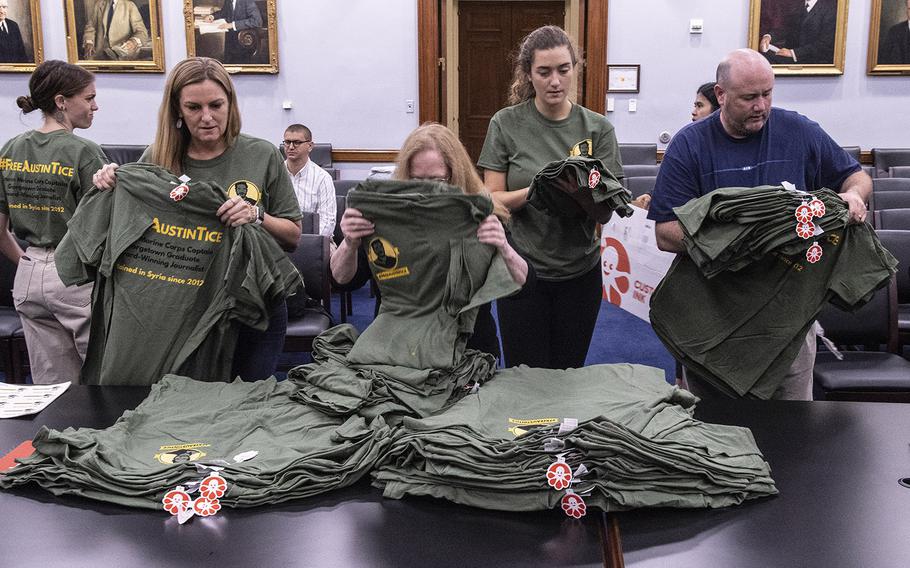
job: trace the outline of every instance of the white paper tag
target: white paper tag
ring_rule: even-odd
[[[239,463],[247,461],[254,458],[258,455],[258,451],[254,450],[244,452],[240,453],[234,456],[233,459],[235,463]]]
[[[195,511],[191,507],[186,510],[177,514],[178,523],[182,525],[195,515]]]
[[[573,431],[576,427],[577,429],[578,421],[576,418],[564,418],[560,425],[558,433],[561,435]]]
[[[573,474],[573,483],[580,481],[578,478],[588,473],[589,471],[587,467],[583,464],[580,464],[576,469]]]
[[[546,440],[544,444],[544,451],[548,453],[563,450],[565,447],[565,443],[563,440],[556,438],[551,438]]]
[[[186,183],[190,181],[191,179],[190,177],[185,174],[183,174],[178,178],[181,182]]]
[[[814,231],[813,236],[817,236],[822,234],[825,232],[820,225],[814,222],[813,223],[814,227]]]

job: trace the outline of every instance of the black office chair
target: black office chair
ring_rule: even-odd
[[[841,348],[843,360],[839,360],[827,349],[820,347],[816,357],[814,372],[815,399],[890,402],[910,402],[910,362],[898,355],[897,311],[896,306],[896,284],[893,278],[889,285],[877,291],[870,302],[853,313],[845,312],[829,304],[824,307],[818,318],[825,331],[825,335]],[[858,346],[864,346],[863,350],[853,350]],[[883,345],[885,350],[879,350]]]
[[[296,250],[288,254],[304,280],[306,298],[300,296],[288,298],[289,313],[284,352],[308,352],[312,350],[313,339],[333,325],[330,310],[331,306],[329,260],[330,254],[329,237],[310,234],[302,234]]]
[[[364,180],[337,180],[334,182],[335,192],[336,196],[346,196],[350,190],[359,184]]]
[[[21,341],[21,345],[24,346],[24,338],[20,318],[14,307],[12,296],[12,289],[17,268],[5,255],[0,255],[0,363],[6,376],[6,383],[23,383],[25,376],[22,372],[22,364],[16,364],[17,357],[23,357],[18,348],[20,344],[16,342],[17,336]],[[27,352],[23,355],[27,358]]]
[[[910,344],[910,225],[905,225],[907,230],[877,230],[876,232],[884,247],[892,253],[899,262],[896,278],[897,306],[897,323],[900,353],[904,352],[903,347]],[[879,211],[882,215],[899,212],[905,212],[905,222],[910,222],[910,209],[905,210],[889,210]]]
[[[318,213],[305,211],[301,213],[301,218],[302,234],[319,234],[320,219]]]
[[[656,176],[640,176],[638,177],[630,177],[626,179],[626,186],[632,195],[633,198],[636,198],[647,193],[652,193],[656,182]]]
[[[146,149],[147,145],[115,145],[101,144],[102,150],[110,161],[119,165],[137,162]]]
[[[842,146],[843,150],[852,157],[858,162],[861,160],[861,146]]]
[[[627,178],[649,176],[657,176],[659,169],[659,164],[623,164],[623,170],[624,176]]]
[[[875,168],[875,177],[878,178],[888,177],[890,168],[896,166],[910,166],[910,148],[873,148],[871,151]]]
[[[887,209],[874,211],[874,226],[876,229],[893,230],[910,230],[910,208],[904,208],[900,209]]]
[[[624,166],[634,164],[656,164],[657,148],[657,144],[647,143],[618,143],[622,163]]]
[[[897,209],[910,208],[910,189],[906,190],[895,189],[886,191],[880,190],[874,190],[870,199],[870,209],[877,211],[888,209]],[[893,180],[873,180],[876,181],[905,181],[903,180],[891,179]],[[905,180],[910,182],[910,179]]]

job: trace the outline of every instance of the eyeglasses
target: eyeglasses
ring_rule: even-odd
[[[417,181],[434,182],[449,183],[449,177],[429,177],[425,178],[419,177],[411,177],[409,181]]]
[[[311,142],[311,140],[283,140],[283,145],[286,147],[295,148],[302,144]]]

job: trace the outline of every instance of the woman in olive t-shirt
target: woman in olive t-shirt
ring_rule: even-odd
[[[290,179],[277,148],[272,143],[240,133],[241,121],[235,89],[229,75],[219,61],[205,57],[193,57],[180,62],[171,70],[166,83],[155,140],[139,160],[160,165],[178,176],[184,174],[195,180],[218,183],[230,197],[216,212],[224,224],[234,227],[249,223],[259,224],[286,250],[295,250],[301,235],[300,212]],[[268,328],[263,333],[241,325],[231,374],[246,380],[259,380],[274,374],[283,347],[287,324],[287,306],[284,300],[271,309]],[[109,164],[95,174],[95,183],[100,187],[114,187],[116,164]]]
[[[39,109],[43,116],[43,125],[12,138],[0,148],[0,251],[18,266],[13,287],[13,301],[19,315],[28,350],[32,381],[38,385],[68,381],[78,382],[89,339],[92,284],[66,288],[57,274],[54,253],[80,200],[91,186],[91,175],[104,163],[103,152],[98,145],[73,134],[73,129],[90,127],[96,110],[94,75],[82,68],[59,60],[49,60],[38,66],[29,80],[29,95],[18,97],[17,104],[25,114]],[[29,245],[24,253],[8,228]]]
[[[553,368],[583,367],[601,303],[601,280],[599,251],[595,221],[554,217],[527,205],[529,185],[535,174],[548,163],[571,156],[597,157],[620,180],[623,176],[614,129],[605,117],[569,101],[569,93],[574,84],[576,53],[565,31],[555,26],[545,26],[532,32],[523,40],[519,49],[510,96],[511,106],[498,111],[491,120],[478,165],[484,169],[484,182],[496,201],[512,210],[512,234],[518,251],[530,261],[537,273],[535,288],[522,296],[497,300],[497,306],[506,364]]]

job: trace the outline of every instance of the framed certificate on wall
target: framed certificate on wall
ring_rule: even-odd
[[[640,65],[635,64],[633,65],[608,65],[608,85],[607,92],[622,93],[639,93],[640,71]]]

